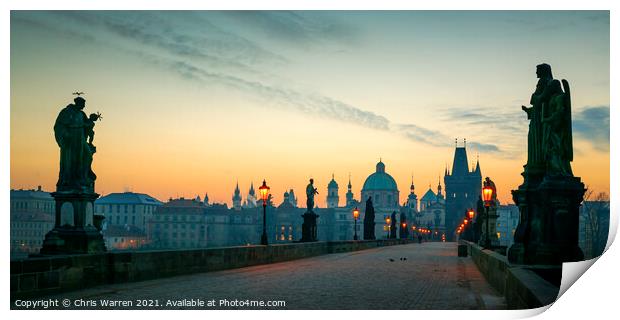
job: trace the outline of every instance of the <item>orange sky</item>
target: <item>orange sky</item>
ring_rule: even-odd
[[[58,151],[52,128],[57,113],[72,100],[71,91],[86,91],[87,113],[101,111],[104,119],[96,124],[94,170],[98,176],[96,191],[102,194],[127,190],[149,194],[163,200],[179,196],[192,197],[208,193],[211,201],[229,203],[237,180],[244,196],[253,180],[256,188],[265,178],[279,204],[286,189],[293,188],[303,204],[308,177],[313,177],[320,193],[317,204],[324,207],[327,182],[335,175],[343,204],[349,172],[357,200],[365,178],[373,172],[380,157],[397,183],[404,202],[413,176],[419,197],[431,183],[434,190],[447,165],[451,165],[456,137],[467,139],[471,167],[479,153],[483,175],[495,180],[502,203],[512,202],[509,191],[521,184],[528,122],[519,106],[527,103],[536,83],[535,64],[550,62],[556,77],[571,81],[575,133],[573,170],[592,190],[609,192],[609,14],[597,12],[358,12],[246,13],[257,19],[220,12],[182,13],[150,12],[11,12],[11,188],[43,188],[53,192],[58,172]],[[512,18],[529,22],[521,24],[510,23]],[[119,32],[123,27],[135,34]]]

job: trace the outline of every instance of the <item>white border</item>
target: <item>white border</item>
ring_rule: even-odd
[[[2,18],[1,37],[4,49],[1,54],[5,66],[10,66],[9,48],[10,22],[10,10],[58,9],[79,10],[114,9],[119,10],[154,9],[167,10],[198,9],[279,9],[384,10],[388,9],[401,10],[407,9],[428,10],[432,9],[495,10],[611,10],[611,57],[617,56],[618,30],[617,11],[618,1],[591,0],[587,1],[491,1],[487,0],[418,2],[390,0],[374,1],[358,1],[308,0],[304,1],[270,0],[255,1],[249,0],[229,0],[225,2],[209,3],[202,1],[179,0],[171,1],[141,0],[128,1],[116,0],[100,1],[58,0],[54,1],[36,0],[0,1]],[[619,249],[613,245],[582,277],[541,317],[546,319],[565,318],[590,318],[617,314],[615,296],[618,292]],[[265,318],[284,317],[298,319],[313,319],[322,316],[366,318],[421,317],[495,319],[533,316],[547,308],[525,311],[335,311],[328,312],[322,311],[261,312],[253,311],[236,312],[224,311],[196,311],[184,312],[183,316],[200,317]],[[137,311],[90,312],[86,311],[62,312],[41,312],[9,311],[9,281],[3,281],[2,300],[5,304],[5,319],[19,317],[31,318],[40,317],[55,319],[80,318],[107,319],[111,317],[137,317]],[[2,78],[2,90],[5,103],[0,114],[0,141],[4,142],[5,148],[0,157],[0,165],[4,169],[0,173],[1,186],[10,187],[10,159],[8,149],[10,130],[9,107],[10,103],[9,68],[5,68]],[[614,135],[618,133],[618,113],[611,107],[611,148],[610,189],[612,214],[609,245],[615,237],[618,224],[618,204],[615,200],[620,179],[617,164],[619,160]],[[5,244],[9,244],[9,225],[8,221],[9,193],[5,191],[0,197],[5,214],[2,223],[2,238]],[[617,74],[618,66],[613,59],[610,63],[611,71],[610,88],[618,88]],[[168,318],[175,315],[174,311],[150,311],[147,317]],[[9,277],[9,259],[3,259],[4,280]],[[618,99],[617,91],[611,90],[610,107]],[[8,245],[1,247],[5,258],[9,256]]]

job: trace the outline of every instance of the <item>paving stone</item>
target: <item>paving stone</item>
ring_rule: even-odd
[[[282,300],[287,302],[285,309],[506,309],[505,299],[487,283],[470,258],[458,257],[456,243],[426,243],[382,247],[361,251],[332,254],[297,260],[235,269],[138,282],[107,285],[51,296],[60,299],[158,299],[161,303],[167,300],[196,299]]]

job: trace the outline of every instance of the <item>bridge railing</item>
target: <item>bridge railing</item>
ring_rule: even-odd
[[[391,240],[343,241],[279,244],[264,246],[259,245],[198,249],[121,252],[111,252],[99,254],[51,256],[29,258],[11,261],[10,272],[11,300],[48,295],[87,288],[107,284],[140,281],[196,273],[223,270],[292,260],[333,253],[347,252],[408,243],[411,240],[389,239]]]

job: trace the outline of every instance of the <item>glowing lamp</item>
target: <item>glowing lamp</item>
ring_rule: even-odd
[[[268,196],[270,188],[266,185],[266,181],[264,179],[262,186],[259,187],[259,191],[262,199],[263,201],[263,206],[266,206]]]
[[[359,211],[357,207],[355,207],[354,211],[353,209],[353,213],[354,219],[356,219],[357,220],[359,216]]]
[[[475,213],[473,209],[469,209],[467,213],[468,213],[468,216],[470,220],[474,218],[475,214]]]
[[[486,207],[489,207],[491,204],[492,199],[493,195],[493,190],[490,185],[485,185],[487,186],[484,186],[482,191],[483,195],[483,199]]]

